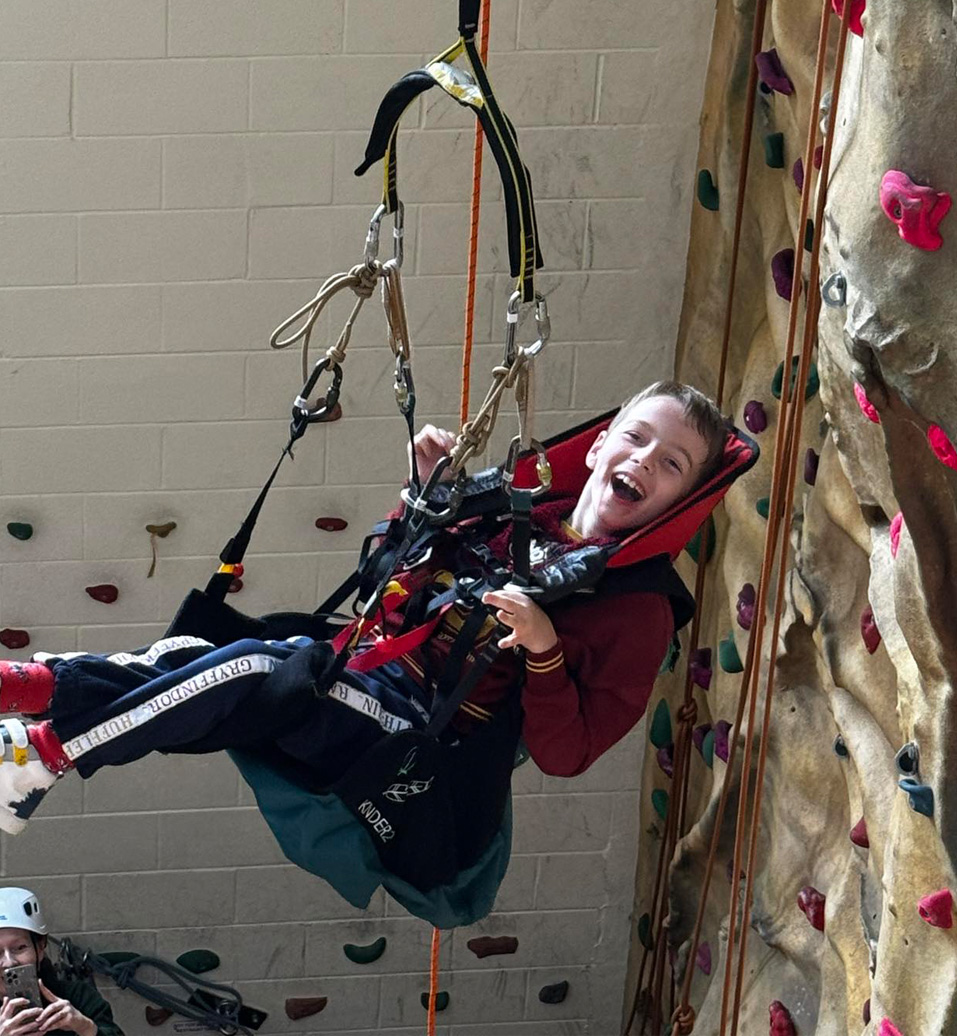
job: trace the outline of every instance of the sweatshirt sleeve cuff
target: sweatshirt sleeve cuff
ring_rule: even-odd
[[[564,658],[561,640],[558,640],[554,646],[545,652],[538,653],[526,651],[525,660],[527,674],[542,675],[549,674],[564,667]]]

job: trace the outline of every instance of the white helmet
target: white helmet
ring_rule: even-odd
[[[40,935],[47,935],[47,929],[38,900],[35,894],[29,890],[17,887],[0,887],[0,928],[18,928]]]

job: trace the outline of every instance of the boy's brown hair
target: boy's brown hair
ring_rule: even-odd
[[[609,431],[622,421],[632,407],[649,398],[668,397],[678,400],[683,406],[685,419],[697,432],[707,444],[707,453],[696,487],[708,481],[716,472],[720,465],[731,426],[729,420],[724,417],[712,399],[692,386],[672,380],[661,380],[651,384],[623,402],[618,412],[609,425]]]

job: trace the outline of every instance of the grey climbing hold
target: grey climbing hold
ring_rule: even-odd
[[[895,758],[895,763],[898,770],[902,775],[909,777],[915,777],[919,776],[919,748],[916,742],[908,742],[899,750]]]
[[[836,271],[829,276],[822,285],[821,291],[822,299],[827,306],[834,308],[844,308],[846,304],[847,283],[843,271]]]

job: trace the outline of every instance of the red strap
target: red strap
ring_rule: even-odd
[[[450,602],[439,610],[438,614],[430,621],[398,637],[376,637],[370,648],[355,656],[348,662],[346,668],[353,671],[364,672],[400,657],[424,643],[432,634],[446,612],[453,606],[454,602]]]

